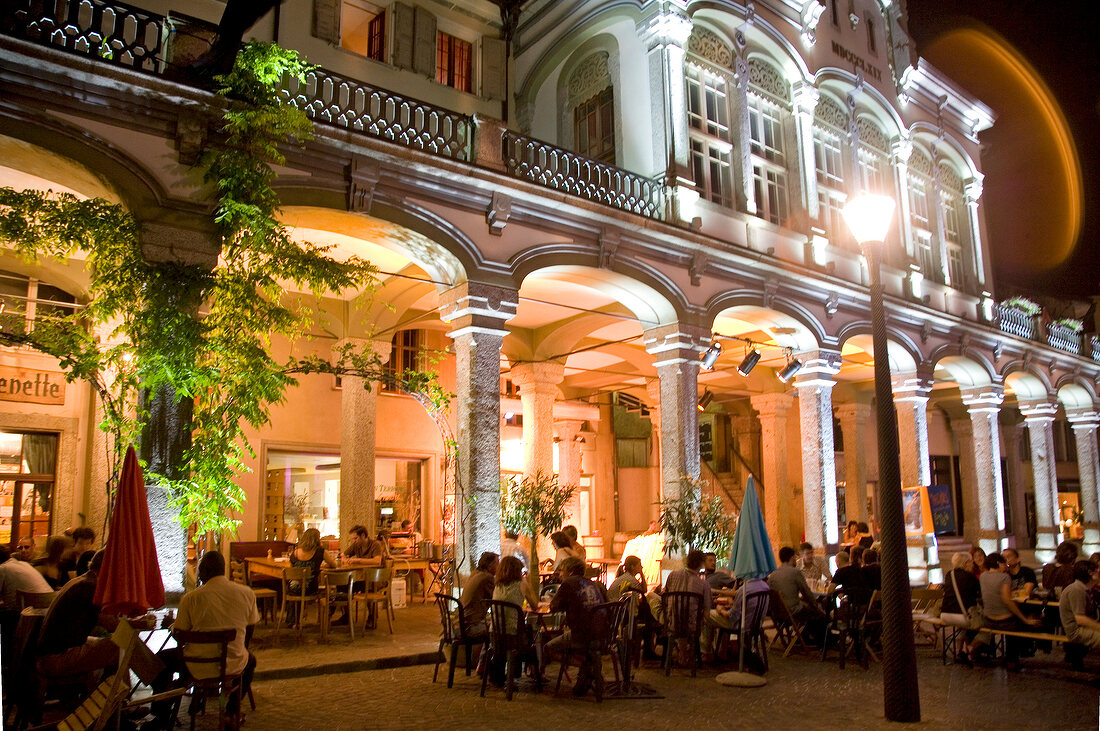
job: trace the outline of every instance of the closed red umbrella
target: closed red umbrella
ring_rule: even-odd
[[[97,583],[94,601],[105,612],[131,615],[165,605],[165,596],[149,512],[143,475],[132,445],[127,452],[120,477],[99,579]]]

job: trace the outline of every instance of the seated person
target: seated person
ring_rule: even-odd
[[[583,561],[586,561],[586,549],[579,541],[579,533],[577,528],[572,525],[565,525],[562,530],[569,538],[574,554]]]
[[[791,546],[785,546],[780,549],[779,556],[780,566],[770,574],[767,581],[770,587],[777,591],[784,604],[794,618],[803,625],[805,641],[810,644],[818,644],[823,636],[825,629],[825,616],[818,604],[815,596],[809,587],[804,576],[796,566],[797,553]]]
[[[73,545],[63,558],[62,567],[71,576],[79,576],[86,573],[88,564],[94,553],[92,549],[96,535],[94,529],[84,526],[73,529],[71,536]]]
[[[704,619],[713,607],[713,594],[710,584],[702,578],[701,572],[705,561],[704,552],[697,550],[690,550],[685,559],[685,568],[672,570],[667,577],[662,596],[670,592],[689,592],[701,595],[702,610]],[[693,635],[699,632],[705,660],[709,657],[713,641],[713,626],[704,622],[703,627],[674,628]],[[661,603],[659,616],[663,617],[667,626],[670,618],[663,614],[669,609]]]
[[[513,556],[520,560],[523,566],[525,571],[530,570],[528,555],[518,543],[519,535],[518,533],[506,529],[504,537],[501,542],[501,557],[509,556]]]
[[[648,659],[657,659],[654,647],[656,634],[662,626],[653,615],[651,607],[646,598],[647,586],[640,557],[631,555],[625,557],[623,563],[619,568],[616,577],[607,591],[608,601],[619,601],[625,591],[629,589],[639,592],[639,600],[636,605],[636,618],[642,625],[644,656]]]
[[[800,546],[800,556],[796,565],[808,581],[819,580],[824,580],[828,581],[832,579],[832,575],[828,567],[828,559],[824,556],[814,556],[814,546],[808,542],[803,542]]]
[[[553,569],[557,572],[564,561],[568,558],[577,558],[583,562],[583,556],[573,547],[573,543],[568,534],[563,531],[556,531],[549,536],[552,544],[555,549],[555,555],[553,563]]]
[[[119,656],[118,648],[109,636],[97,637],[91,636],[98,625],[111,633],[118,625],[118,616],[101,612],[100,606],[94,604],[94,597],[103,559],[103,551],[99,551],[93,558],[85,575],[67,583],[57,594],[46,613],[39,635],[37,668],[40,675],[49,677],[68,676],[105,669],[116,664]],[[152,629],[156,619],[151,615],[130,622],[138,629]]]
[[[851,602],[858,604],[866,604],[870,599],[871,592],[867,587],[862,573],[861,566],[853,565],[848,551],[842,551],[836,555],[837,569],[832,578],[832,585],[844,592]],[[863,550],[858,552],[862,556]]]
[[[585,578],[585,564],[580,558],[568,557],[558,569],[563,580],[550,605],[550,612],[565,612],[567,628],[564,633],[547,644],[546,649],[548,656],[555,658],[563,658],[566,650],[586,648],[591,632],[591,607],[608,601],[606,591],[602,585]],[[592,671],[586,662],[579,671],[573,695],[582,696],[591,685]]]
[[[317,593],[321,568],[322,564],[335,569],[335,564],[322,547],[319,530],[311,527],[303,532],[295,549],[290,555],[290,565],[296,568],[310,568],[310,575],[306,583],[305,595],[313,595]],[[297,603],[288,603],[286,614],[288,626],[294,627],[299,621],[297,614],[299,608]],[[297,581],[290,581],[287,588],[291,594],[300,594],[302,585]]]
[[[343,556],[347,564],[355,566],[368,565],[381,565],[384,548],[380,543],[369,538],[367,529],[361,525],[354,525],[349,529],[348,538],[348,543],[343,552]]]
[[[840,539],[840,545],[844,548],[850,548],[858,544],[859,533],[858,526],[858,522],[854,520],[849,520],[843,533]]]
[[[1074,571],[1073,567],[1078,557],[1078,547],[1070,541],[1064,541],[1056,548],[1054,564],[1048,564],[1043,567],[1041,578],[1042,588],[1053,593],[1057,588],[1063,588],[1073,583]]]
[[[941,608],[941,620],[947,624],[958,627],[968,627],[967,612],[969,608],[978,605],[981,592],[980,582],[967,567],[972,559],[967,552],[956,552],[951,557],[952,569],[945,578]],[[973,661],[973,640],[977,634],[976,630],[967,629],[959,645],[955,649],[958,660],[965,664]]]
[[[32,564],[37,556],[37,551],[35,542],[32,537],[27,536],[19,539],[12,554],[13,558]]]
[[[862,553],[862,562],[861,573],[866,587],[871,591],[881,590],[881,567],[878,562],[878,552],[872,549],[868,549]]]
[[[12,648],[20,610],[18,599],[18,591],[44,593],[49,593],[53,591],[41,574],[29,563],[10,557],[6,548],[0,546],[0,642],[2,647]]]
[[[1005,569],[1004,560],[1000,553],[993,552],[986,557],[984,570],[979,578],[983,608],[983,617],[984,625],[996,629],[1024,631],[1041,624],[1040,619],[1028,617],[1022,613],[1015,601],[1011,597],[1011,580]],[[1013,670],[1018,664],[1021,642],[1020,638],[1005,636],[1005,655],[1006,667]]]
[[[76,564],[71,564],[65,560],[73,544],[72,540],[66,535],[53,536],[48,540],[45,555],[34,561],[33,565],[42,575],[51,588],[55,590],[59,589],[65,585],[71,577],[69,570],[70,564],[74,569]]]
[[[1021,563],[1019,554],[1014,548],[1005,548],[1002,552],[1006,565],[1006,571],[1011,578],[1011,588],[1013,592],[1018,592],[1028,597],[1038,584],[1035,571]]]
[[[1081,644],[1093,649],[1100,649],[1100,623],[1088,610],[1089,606],[1088,597],[1090,591],[1100,579],[1099,566],[1091,560],[1079,560],[1074,565],[1074,582],[1063,589],[1059,602],[1059,613],[1066,636],[1071,642]]]
[[[529,581],[525,580],[523,573],[523,564],[514,556],[506,556],[499,559],[492,595],[492,600],[509,602],[522,608],[525,602],[532,609],[538,608],[539,600]],[[505,618],[506,632],[510,635],[515,634],[521,626],[525,640],[521,658],[526,661],[532,654],[532,636],[523,612],[509,611]],[[504,680],[504,657],[493,657],[497,661],[492,669],[492,678],[497,681]]]
[[[194,631],[237,630],[234,638],[227,647],[225,672],[227,676],[241,675],[242,693],[230,697],[227,713],[235,713],[240,701],[240,695],[246,695],[251,686],[257,658],[245,647],[253,628],[260,618],[254,593],[249,587],[230,581],[225,572],[226,566],[223,556],[218,551],[207,551],[200,560],[197,571],[197,579],[202,585],[182,596],[173,628]],[[158,655],[166,667],[154,681],[153,687],[155,694],[169,689],[176,673],[183,673],[182,653],[178,647],[160,651]],[[154,704],[153,713],[157,720],[155,727],[167,731],[175,725],[170,716],[172,702]],[[186,667],[191,677],[198,679],[217,677],[218,667],[206,664],[196,664]],[[194,648],[201,656],[217,656],[218,645],[203,646]]]
[[[499,567],[499,559],[497,554],[492,552],[483,552],[479,558],[476,569],[467,580],[460,597],[467,629],[467,636],[480,637],[488,634],[486,616],[495,586],[495,575]]]
[[[864,522],[859,522],[857,525],[856,544],[868,550],[874,543],[874,539],[868,524]]]
[[[717,556],[712,552],[704,553],[704,566],[703,577],[713,590],[722,589],[732,589],[737,585],[738,581],[728,570],[717,568]]]

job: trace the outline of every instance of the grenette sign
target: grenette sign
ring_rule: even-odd
[[[66,387],[64,377],[61,373],[0,366],[0,401],[60,405],[64,404]]]

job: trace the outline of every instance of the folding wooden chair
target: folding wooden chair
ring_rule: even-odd
[[[803,630],[802,626],[789,610],[776,590],[771,589],[769,593],[769,600],[768,617],[772,623],[772,628],[775,632],[770,644],[774,645],[777,641],[783,643],[784,649],[783,656],[787,657],[792,649],[797,645],[801,645],[803,650],[809,652],[810,648],[803,638]]]
[[[119,663],[115,673],[101,682],[83,702],[69,715],[56,725],[57,731],[101,731],[118,710],[129,692],[130,661],[136,644],[139,640],[138,634],[126,620],[122,619],[110,639],[119,647]]]

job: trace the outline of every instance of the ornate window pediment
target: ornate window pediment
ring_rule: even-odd
[[[704,28],[697,27],[692,30],[691,35],[688,40],[687,50],[692,53],[722,68],[729,69],[733,68],[734,56],[732,49],[714,33]]]
[[[847,112],[834,101],[826,96],[822,96],[815,109],[815,121],[832,128],[837,131],[844,132],[848,131],[849,119]]]
[[[920,149],[914,148],[912,153],[908,161],[908,167],[910,172],[921,174],[928,177],[932,176],[933,169],[931,159]]]
[[[889,143],[885,135],[879,127],[867,117],[860,117],[857,121],[857,130],[860,143],[867,145],[885,154],[889,152]]]
[[[569,106],[571,107],[592,97],[612,85],[608,52],[600,51],[587,56],[570,75],[568,84]]]
[[[941,187],[957,193],[961,195],[964,190],[963,184],[961,178],[950,165],[943,163],[938,164],[939,182]]]
[[[767,62],[757,58],[753,58],[748,61],[749,73],[749,80],[751,85],[782,102],[790,102],[790,85],[776,68]]]

